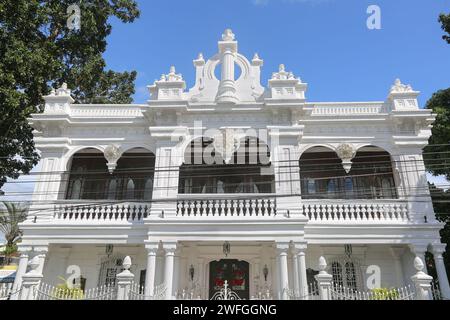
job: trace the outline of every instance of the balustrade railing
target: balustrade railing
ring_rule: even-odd
[[[303,200],[302,203],[303,214],[307,216],[310,221],[319,222],[365,222],[363,221],[389,222],[398,221],[405,222],[409,220],[407,206],[406,202],[391,200],[393,201],[381,200],[355,201],[347,200],[342,201],[334,200]]]
[[[85,221],[88,222],[101,221],[105,222],[112,221],[128,221],[132,222],[139,221],[147,217],[150,213],[150,204],[138,203],[108,204],[80,204],[73,203],[69,204],[62,204],[58,206],[55,206],[54,215],[54,219],[57,220],[79,222]]]
[[[250,197],[246,199],[221,198],[214,198],[210,196],[207,198],[194,198],[198,195],[196,195],[191,198],[179,199],[177,202],[177,216],[200,217],[208,217],[212,216],[223,217],[267,217],[276,215],[276,199],[271,197],[258,198]]]
[[[356,115],[375,114],[386,113],[389,111],[387,106],[382,103],[350,103],[344,104],[340,103],[338,104],[315,104],[311,114],[314,116],[347,116]]]

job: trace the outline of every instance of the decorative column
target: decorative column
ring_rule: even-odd
[[[332,275],[328,274],[326,270],[327,266],[326,260],[322,255],[319,259],[319,264],[318,266],[319,270],[319,274],[315,275],[315,278],[318,283],[319,293],[320,300],[331,300],[332,296],[331,292],[332,286]]]
[[[123,263],[124,271],[116,275],[117,283],[118,287],[117,290],[117,300],[130,300],[130,296],[131,286],[133,282],[134,278],[134,274],[129,271],[129,270],[131,266],[131,258],[128,256],[126,256],[123,261]]]
[[[166,290],[165,299],[168,300],[172,300],[173,298],[173,289],[174,267],[174,259],[175,251],[177,247],[176,243],[165,243],[163,244],[163,248],[165,251],[165,260],[164,279],[164,283]]]
[[[148,219],[155,218],[163,218],[169,216],[175,216],[177,211],[177,203],[176,199],[178,194],[179,167],[183,156],[179,154],[179,149],[177,146],[178,141],[174,137],[175,134],[171,128],[163,132],[155,128],[155,133],[151,134],[157,134],[156,138],[156,155],[155,162],[154,183],[153,185],[151,213]],[[167,200],[171,198],[171,202]]]
[[[298,146],[299,140],[303,133],[304,126],[289,127],[275,126],[268,126],[268,132],[271,142],[271,149],[273,172],[275,180],[275,194],[282,196],[277,198],[277,213],[287,216],[297,216],[302,213],[301,198],[300,170],[298,160],[300,156]]]
[[[305,298],[308,294],[307,274],[306,271],[306,256],[305,258],[306,245],[295,245],[296,247],[298,264],[299,284],[299,293],[301,297]]]
[[[35,248],[34,246],[34,251],[37,252],[37,256],[39,257],[39,263],[38,272],[43,275],[43,271],[45,263],[46,255],[48,251],[48,246],[36,246]]]
[[[431,283],[433,279],[432,277],[423,272],[424,264],[420,257],[416,256],[414,260],[414,266],[418,272],[413,276],[411,278],[415,287],[416,296],[416,300],[432,300]]]
[[[145,246],[148,252],[147,263],[145,282],[145,296],[150,297],[154,295],[155,286],[156,270],[156,256],[158,249],[158,244],[150,244]]]
[[[450,288],[447,274],[442,254],[445,250],[446,245],[441,243],[437,244],[432,244],[432,251],[434,258],[440,290],[443,297],[450,300]]]
[[[300,294],[299,274],[299,268],[298,255],[297,248],[293,247],[291,251],[292,253],[292,266],[293,276],[294,286],[293,284],[295,296],[298,298],[302,296],[301,292]]]
[[[40,262],[39,261],[39,257],[35,256],[30,262],[30,271],[22,276],[22,289],[20,295],[20,300],[36,300],[36,291],[39,287],[41,279],[42,281],[43,276],[38,270]]]
[[[288,291],[289,287],[288,274],[288,268],[287,259],[289,247],[289,243],[276,243],[276,247],[278,258],[278,267],[280,279],[279,285],[279,289],[281,294],[281,299],[284,300],[288,300]]]
[[[20,289],[20,288],[22,284],[22,276],[27,272],[27,268],[29,259],[29,252],[31,251],[31,247],[27,247],[19,246],[18,250],[20,253],[20,258],[19,263],[14,281],[13,288],[13,292],[15,292]],[[12,300],[16,300],[18,298],[18,294],[14,294],[12,297]]]
[[[174,268],[173,287],[173,292],[176,300],[177,297],[177,294],[179,290],[179,286],[180,270],[180,246],[178,246],[178,247],[174,253]]]
[[[235,57],[237,52],[237,41],[235,41],[235,36],[231,30],[232,29],[226,29],[222,36],[222,41],[219,41],[219,51],[221,55],[221,77],[217,97],[216,99],[218,103],[234,103],[238,102],[238,98],[236,96],[236,92],[234,76],[235,61]]]

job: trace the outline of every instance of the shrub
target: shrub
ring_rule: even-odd
[[[397,290],[392,288],[393,289],[383,288],[377,288],[371,290],[372,294],[371,300],[395,300],[399,298],[399,294]]]
[[[67,280],[62,277],[58,277],[64,282],[62,283],[57,285],[54,289],[51,296],[57,299],[71,299],[76,300],[83,299],[84,297],[84,291],[79,288],[74,287],[70,288],[67,283]]]

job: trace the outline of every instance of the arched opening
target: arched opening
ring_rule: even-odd
[[[274,176],[270,171],[270,164],[268,161],[270,154],[268,146],[257,138],[247,137],[240,142],[240,147],[233,153],[229,162],[225,163],[222,156],[214,149],[213,140],[208,138],[200,138],[192,141],[186,150],[184,157],[184,164],[180,167],[179,186],[179,193],[185,194],[196,193],[206,194],[261,193],[273,193],[274,187]]]
[[[154,154],[142,148],[136,148],[123,153],[117,163],[117,167],[111,175],[107,168],[107,162],[102,153],[95,149],[89,148],[76,153],[72,159],[72,164],[70,170],[69,181],[66,196],[67,199],[85,199],[132,200],[151,199],[152,192],[155,160]]]
[[[374,146],[368,146],[359,149],[352,161],[353,162],[352,167],[349,173],[353,181],[353,184],[357,191],[357,197],[364,199],[393,199],[398,198],[394,177],[391,157],[389,153],[382,149]]]
[[[397,193],[390,154],[382,149],[372,146],[367,146],[358,150],[352,160],[352,165],[350,170],[347,174],[342,165],[342,161],[334,151],[325,147],[314,147],[304,152],[299,161],[302,193],[302,197],[306,199],[393,199],[397,198]]]
[[[346,174],[341,164],[341,160],[333,150],[325,147],[313,147],[304,152],[301,156],[299,161],[300,171],[302,197],[306,199],[329,198],[338,198],[342,181],[342,187],[345,187],[345,181],[344,181]],[[349,187],[349,183],[347,181],[347,187]]]
[[[70,169],[69,180],[66,195],[66,199],[102,199],[104,196],[104,191],[108,186],[108,178],[107,162],[102,152],[93,148],[87,148],[77,152],[73,155]]]

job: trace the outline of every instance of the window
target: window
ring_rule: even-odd
[[[356,272],[355,267],[353,262],[346,262],[345,265],[345,280],[347,287],[351,289],[356,291],[357,289]]]
[[[315,194],[316,190],[315,181],[314,179],[308,179],[307,184],[308,195],[309,194]]]
[[[126,190],[125,199],[134,199],[135,184],[134,183],[133,179],[129,178],[127,183]]]
[[[82,188],[82,180],[83,179],[79,178],[74,181],[73,182],[69,198],[72,199],[79,199],[81,198]]]
[[[116,199],[117,191],[117,180],[115,179],[111,179],[108,186],[107,199],[112,200],[112,199]]]
[[[148,178],[145,183],[144,190],[144,197],[143,195],[144,200],[150,200],[152,198],[153,180],[150,178]]]
[[[361,276],[359,273],[360,271],[359,263],[351,258],[345,256],[332,262],[332,268],[333,284],[335,289],[342,287],[355,291],[359,289]]]
[[[343,286],[342,268],[340,263],[338,262],[333,262],[332,265],[332,270],[333,284],[335,288],[339,288],[339,287]]]
[[[351,198],[353,195],[353,181],[351,177],[346,177],[344,181],[344,187],[346,196]]]
[[[337,190],[336,185],[336,180],[334,179],[330,179],[328,182],[327,189],[327,193],[333,195],[335,194]]]
[[[100,265],[99,282],[99,286],[105,285],[112,286],[116,285],[116,275],[124,270],[122,266],[124,257],[120,255],[115,255],[110,257],[106,257],[102,260]]]

